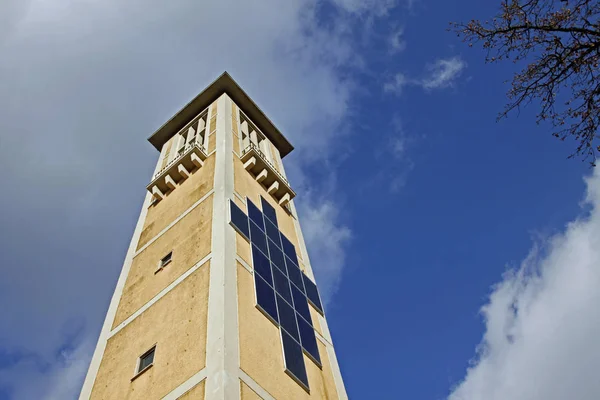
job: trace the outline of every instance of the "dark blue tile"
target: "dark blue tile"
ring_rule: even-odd
[[[256,290],[256,294],[257,306],[264,312],[273,319],[274,323],[278,323],[278,315],[274,290],[268,285],[266,281],[261,278],[257,273],[254,276]]]
[[[296,266],[290,262],[286,263],[287,268],[288,276],[292,283],[303,293],[305,293],[305,292],[301,270]]]
[[[287,275],[283,252],[276,246],[273,243],[269,238],[268,243],[270,260],[283,272]]]
[[[285,300],[287,300],[290,305],[293,303],[290,288],[289,281],[287,277],[276,268],[273,268],[274,287],[277,293],[281,295]]]
[[[252,221],[250,221],[250,235],[251,243],[255,245],[259,249],[266,255],[268,255],[267,242],[266,236],[262,230],[260,230],[258,226]]]
[[[309,323],[312,325],[312,320],[307,300],[306,296],[299,290],[293,285],[291,287],[292,296],[295,310]]]
[[[283,250],[287,257],[288,256],[291,260],[291,261],[298,265],[297,255],[296,252],[295,247],[292,243],[285,235],[281,234],[281,238]]]
[[[280,233],[279,229],[268,219],[265,219],[265,225],[267,236],[280,248],[281,248],[281,244]]]
[[[298,316],[297,318],[299,329],[302,347],[307,352],[309,356],[317,365],[321,366],[321,362],[317,342],[314,330],[312,326],[307,323],[302,317]]]
[[[230,207],[231,223],[234,228],[247,239],[250,240],[250,235],[247,215],[235,204],[233,200],[230,200]]]
[[[248,199],[247,201],[248,209],[248,213],[250,220],[254,222],[260,229],[264,231],[265,227],[264,226],[263,215],[261,211],[252,202]]]
[[[278,226],[278,223],[275,209],[262,197],[261,196],[262,209],[264,214],[271,222],[277,226]]]
[[[304,274],[303,279],[306,291],[307,298],[320,313],[323,314],[323,310],[320,298],[317,287],[314,282],[313,282]]]
[[[309,388],[308,379],[305,366],[302,348],[294,339],[283,331],[281,333],[283,347],[286,372],[291,375],[294,379],[308,390]]]
[[[253,266],[255,273],[258,273],[263,278],[273,287],[273,282],[270,263],[268,258],[260,251],[253,244],[252,248],[252,252]]]
[[[279,318],[279,322],[282,328],[295,339],[299,342],[299,336],[296,319],[295,312],[291,305],[289,305],[280,295],[276,295],[278,311]]]

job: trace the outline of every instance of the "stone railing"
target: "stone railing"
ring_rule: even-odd
[[[185,146],[178,150],[178,154],[176,155],[174,159],[169,162],[154,175],[153,179],[155,179],[161,175],[164,171],[169,169],[173,165],[177,163],[181,157],[190,151],[193,147],[197,147],[203,154],[206,159],[206,154],[204,146],[202,142],[202,138],[200,135],[196,135],[192,142],[186,144]]]
[[[251,142],[250,143],[250,144],[246,146],[242,152],[242,157],[248,152],[254,150],[258,156],[262,159],[265,164],[269,165],[274,173],[283,181],[289,186],[291,186],[290,185],[287,179],[281,174],[273,163],[270,162],[266,156],[255,143]]]

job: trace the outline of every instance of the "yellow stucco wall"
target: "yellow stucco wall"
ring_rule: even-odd
[[[268,142],[268,148],[271,156],[271,160],[274,160],[273,164],[278,172],[282,172],[282,169],[281,169],[279,157],[274,145],[270,142]]]
[[[117,326],[185,272],[209,254],[211,250],[213,199],[211,195],[135,257],[131,266],[118,307],[113,327]],[[172,261],[163,268],[157,272],[158,263],[166,255],[172,251]]]
[[[253,275],[238,263],[238,296],[240,351],[240,367],[245,372],[276,399],[338,399],[328,357],[325,347],[319,342],[320,355],[324,370],[319,369],[308,357],[304,356],[310,387],[310,395],[306,391],[284,372],[283,355],[278,328],[255,307]]]
[[[149,207],[137,248],[138,250],[162,230],[213,188],[214,182],[215,155],[214,154],[205,160],[204,165],[178,186],[164,199],[153,206]]]
[[[212,134],[216,129],[216,116],[217,118],[216,110],[212,115],[210,120],[209,127],[209,133]]]
[[[323,370],[320,369],[305,356],[305,363],[307,363],[307,370],[308,378],[310,383],[311,397],[318,399],[327,399],[329,400],[338,399],[338,396],[328,354],[325,346],[321,341],[317,339],[320,357],[323,364]],[[308,363],[311,363],[310,368]]]
[[[236,232],[236,249],[237,255],[249,265],[252,266],[251,248],[250,244],[243,236]]]
[[[215,133],[208,135],[208,154],[209,154],[215,150],[216,146],[216,135]]]
[[[205,398],[205,379],[198,384],[178,398],[178,400],[201,400]]]
[[[319,318],[320,314],[309,304],[309,309],[314,327],[316,332],[317,332],[323,336],[323,333],[320,325]]]
[[[245,382],[241,381],[240,382],[240,386],[241,400],[262,400],[262,397],[261,397],[248,386]]]
[[[234,196],[234,200],[235,204],[247,214],[246,202],[241,200],[238,196]]]
[[[160,399],[180,385],[205,366],[206,352],[206,330],[210,263],[206,263],[137,318],[108,340],[106,348],[91,395],[92,399],[112,399],[145,400]],[[139,356],[156,344],[154,365],[132,381]]]

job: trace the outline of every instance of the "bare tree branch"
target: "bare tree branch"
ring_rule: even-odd
[[[516,62],[529,61],[528,65],[513,76],[511,89],[507,92],[508,102],[503,111],[499,113],[499,119],[507,117],[510,112],[537,101],[540,105],[537,122],[549,121],[553,128],[552,135],[562,140],[572,138],[578,143],[570,158],[577,156],[589,161],[594,166],[600,152],[600,72],[600,1],[593,0],[502,0],[498,14],[490,21],[473,20],[467,23],[452,23],[450,28],[472,46],[477,41],[487,51],[486,62],[495,62],[506,60]]]

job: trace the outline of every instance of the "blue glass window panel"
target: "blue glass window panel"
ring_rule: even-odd
[[[302,347],[308,353],[309,357],[313,359],[319,366],[321,366],[321,362],[314,330],[312,326],[302,319],[299,315],[297,319],[298,323],[299,329]]]
[[[264,214],[271,222],[277,226],[278,226],[278,223],[275,209],[262,197],[261,196],[262,209]]]
[[[248,199],[247,201],[248,209],[248,213],[250,220],[257,224],[260,229],[264,231],[265,227],[264,226],[263,215],[261,211]]]
[[[287,265],[286,263],[287,267],[288,276],[292,283],[303,293],[305,293],[305,292],[301,270],[296,266],[293,264],[288,262]]]
[[[283,347],[286,372],[292,376],[296,381],[307,389],[309,389],[308,381],[302,348],[292,337],[283,331],[281,333]]]
[[[263,231],[259,229],[259,227],[251,221],[250,222],[251,243],[253,244],[266,255],[268,255],[267,244],[267,240],[265,235]]]
[[[282,328],[295,339],[299,342],[300,341],[297,326],[296,318],[296,314],[293,308],[280,296],[276,295],[277,300],[277,304],[279,312],[279,322]]]
[[[278,324],[278,316],[274,290],[268,285],[266,281],[261,278],[257,273],[254,275],[256,291],[257,306],[269,316],[272,318],[274,322]]]
[[[238,231],[249,240],[250,239],[250,235],[248,222],[248,218],[244,212],[233,202],[235,201],[230,200],[230,208],[231,222],[234,227]]]
[[[295,247],[288,238],[281,234],[281,240],[283,248],[284,253],[291,259],[291,261],[298,265],[297,255],[296,254]]]
[[[292,259],[286,255],[285,257],[286,259],[286,265],[290,266],[292,265],[299,269],[298,263],[297,259]]]
[[[279,229],[268,219],[265,219],[265,222],[266,232],[268,236],[277,246],[281,248],[281,244],[280,233]]]
[[[263,278],[273,287],[273,282],[270,263],[268,258],[260,251],[253,245],[252,255],[253,261],[253,265],[255,272],[259,274]]]
[[[283,270],[275,264],[273,263],[271,263],[271,266],[273,270],[277,269],[280,272],[284,275],[285,275],[285,269]]]
[[[280,294],[284,299],[288,301],[289,304],[293,304],[291,294],[289,282],[288,278],[281,272],[277,268],[273,268],[274,285],[276,292]]]
[[[289,263],[294,264],[298,269],[299,264],[297,258],[295,256],[292,258],[290,258],[287,254],[286,256],[286,263],[291,264]]]
[[[299,290],[293,285],[291,287],[292,296],[295,310],[309,323],[312,325],[312,320],[307,300],[306,296]]]
[[[318,311],[323,315],[323,310],[319,295],[318,290],[315,284],[304,274],[303,278],[305,286],[306,294],[309,300]]]
[[[275,246],[271,240],[268,240],[269,244],[269,253],[271,261],[283,272],[287,275],[283,252],[277,247]]]

